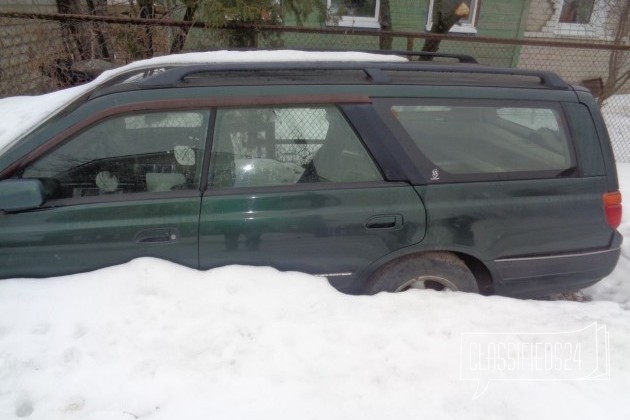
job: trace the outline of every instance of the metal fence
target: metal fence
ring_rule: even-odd
[[[339,28],[316,28],[244,25],[223,29],[212,29],[199,24],[153,19],[139,19],[113,16],[75,15],[44,13],[0,12],[0,97],[44,93],[84,82],[106,69],[140,59],[168,54],[174,51],[198,51],[230,48],[236,45],[247,45],[262,48],[358,50],[377,50],[384,42],[396,50],[419,51],[427,39],[441,40],[440,51],[471,54],[482,64],[555,71],[570,83],[583,84],[599,95],[613,62],[622,73],[630,68],[630,44],[595,43],[550,41],[543,39],[514,39],[461,36],[389,31],[362,31]],[[602,107],[613,142],[613,147],[618,161],[630,162],[630,85],[626,84],[612,96],[604,101]]]

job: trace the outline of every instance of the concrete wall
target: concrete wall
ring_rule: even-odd
[[[573,83],[577,83],[588,79],[603,78],[607,75],[608,59],[610,52],[605,50],[601,50],[570,48],[557,48],[524,46],[521,50],[519,65],[520,68],[543,69],[553,71],[559,74],[566,80]]]
[[[554,13],[553,2],[550,0],[531,0],[529,12],[526,21],[525,32],[541,32]]]

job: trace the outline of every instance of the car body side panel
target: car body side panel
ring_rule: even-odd
[[[526,258],[503,259],[495,261],[496,275],[502,281],[494,283],[494,290],[496,294],[519,297],[533,297],[575,290],[590,286],[610,274],[616,265],[620,255],[621,234],[616,233],[609,249],[594,251]]]
[[[298,270],[313,274],[329,275],[333,285],[342,290],[351,282],[354,274],[382,256],[421,241],[425,233],[425,211],[414,189],[410,186],[379,183],[372,186],[352,186],[299,190],[288,188],[219,194],[209,191],[204,195],[201,213],[200,232],[200,264],[202,269],[228,264],[270,265],[282,270]]]
[[[429,229],[424,245],[437,244],[450,244],[456,249],[469,249],[470,253],[488,261],[500,258],[567,253],[583,250],[603,249],[609,246],[614,231],[606,224],[601,196],[606,188],[606,177],[552,179],[431,185],[416,187],[426,204]]]
[[[608,191],[616,191],[619,187],[614,154],[606,126],[598,105],[592,95],[586,92],[576,92],[582,104],[586,106],[589,110],[596,129],[597,135],[603,156],[608,182]]]
[[[482,261],[495,276],[495,289],[502,289],[509,294],[510,280],[521,281],[526,279],[508,271],[517,263],[501,264],[504,260],[520,261],[519,273],[529,264],[533,269],[530,281],[568,274],[549,267],[549,271],[534,258],[571,254],[576,255],[615,248],[616,232],[606,224],[601,195],[607,190],[607,177],[578,177],[557,179],[432,185],[416,187],[426,205],[429,228],[422,247],[428,249],[445,249],[470,255]],[[577,268],[573,275],[574,280],[579,283],[589,277],[590,268],[582,273]],[[609,258],[602,262],[604,272],[610,272],[615,264]],[[544,289],[544,283],[538,287]]]
[[[158,257],[196,268],[198,264],[197,247],[197,232],[200,198],[196,197],[107,202],[47,208],[35,211],[0,215],[0,230],[2,237],[0,244],[0,277],[44,277],[88,271],[125,262],[137,257]]]

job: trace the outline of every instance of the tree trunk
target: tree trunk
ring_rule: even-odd
[[[381,0],[380,5],[379,17],[380,25],[382,31],[392,31],[392,25],[390,8],[390,4],[389,0]],[[393,37],[390,35],[384,34],[379,35],[379,48],[382,50],[392,50]]]
[[[198,6],[195,2],[186,6],[186,10],[183,19],[186,22],[190,22],[190,25],[184,28],[179,28],[171,45],[170,54],[180,53],[183,49],[186,39],[191,28],[193,24],[193,19]]]
[[[144,35],[142,40],[144,48],[144,58],[149,58],[153,57],[154,53],[153,40],[153,34],[152,27],[148,25],[144,27]],[[155,11],[154,4],[153,0],[140,0],[139,3],[140,9],[139,13],[139,17],[143,19],[153,19],[155,16]]]
[[[467,5],[463,2],[456,4],[451,0],[435,0],[433,11],[431,33],[442,34],[448,33],[452,27],[461,19],[466,17],[470,14],[470,10]],[[438,52],[441,41],[440,39],[426,39],[422,49],[423,52]],[[420,60],[431,61],[433,57],[421,57]]]
[[[229,48],[258,48],[258,30],[251,28],[247,28],[231,27],[231,25],[227,25],[226,29],[228,32],[227,39]]]
[[[93,29],[96,36],[96,46],[95,57],[90,58],[100,58],[109,59],[110,57],[107,45],[107,41],[100,24],[95,22],[93,25]],[[90,15],[96,15],[103,14],[106,10],[106,0],[87,0],[88,11]]]
[[[89,41],[89,34],[84,23],[74,21],[62,22],[62,38],[69,56],[74,60],[86,60],[90,58],[91,52]],[[79,0],[57,0],[57,9],[60,14],[81,14],[85,11],[83,11]]]

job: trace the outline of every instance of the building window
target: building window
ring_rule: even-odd
[[[590,23],[591,17],[593,12],[594,0],[565,0],[562,6],[559,19],[559,23],[587,24]]]
[[[551,16],[539,33],[526,33],[527,36],[545,36],[595,38],[601,39],[606,37],[606,21],[609,13],[610,3],[608,0],[551,0],[553,8]]]
[[[448,31],[451,33],[466,33],[473,34],[477,33],[476,25],[477,21],[480,3],[480,0],[464,0],[455,7],[462,7],[462,2],[469,10],[468,16],[461,19]],[[433,23],[433,15],[435,0],[430,0],[429,5],[426,29],[427,31],[431,30]]]
[[[379,16],[380,0],[327,0],[327,5],[331,18],[328,25],[334,25],[346,27],[380,29]]]

